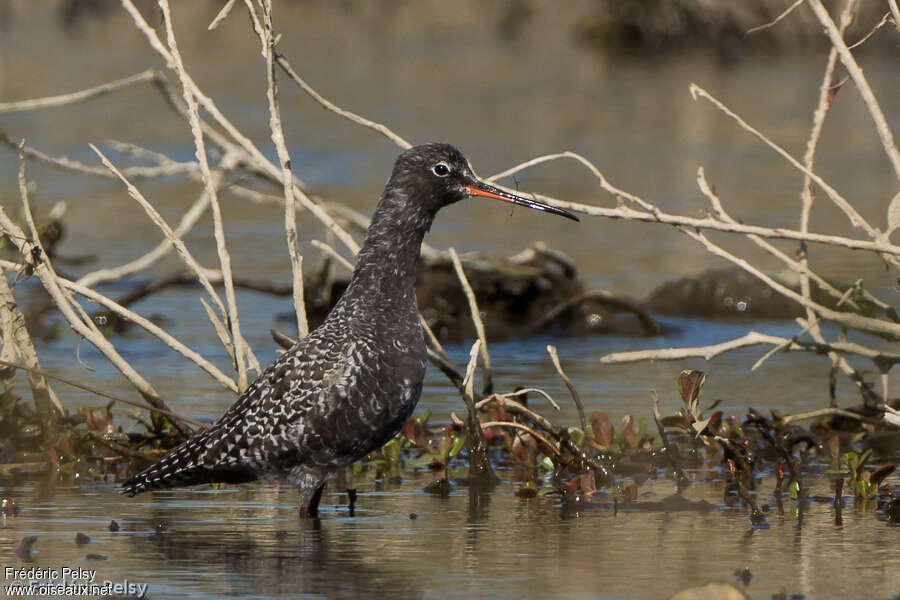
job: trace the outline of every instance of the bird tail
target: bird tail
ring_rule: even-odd
[[[210,451],[202,434],[188,440],[169,452],[158,462],[124,482],[118,493],[132,497],[145,491],[206,483],[239,483],[251,481],[257,478],[256,474],[247,467],[239,465],[227,465],[209,464],[202,459]]]

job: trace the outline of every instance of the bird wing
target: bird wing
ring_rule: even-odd
[[[262,471],[288,467],[303,460],[302,449],[292,437],[293,425],[304,420],[305,416],[332,386],[340,363],[342,342],[346,334],[330,324],[325,324],[298,343],[274,362],[243,392],[235,403],[208,428],[198,433],[168,453],[162,460],[125,482],[121,493],[132,495],[146,490],[208,482],[241,482],[255,480]]]

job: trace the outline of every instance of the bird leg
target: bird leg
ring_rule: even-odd
[[[355,516],[355,506],[357,495],[357,490],[354,488],[347,488],[348,500],[348,507],[350,517]]]
[[[327,478],[327,472],[312,468],[302,466],[292,470],[289,480],[297,486],[299,497],[299,507],[300,518],[305,519],[312,519],[317,517],[318,507]]]
[[[299,513],[301,519],[315,519],[318,515],[318,506],[325,486],[325,482],[322,482],[318,487],[314,489],[311,495],[307,494],[305,495],[303,490],[300,491],[300,506]]]

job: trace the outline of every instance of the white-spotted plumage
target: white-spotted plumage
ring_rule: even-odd
[[[461,152],[446,144],[431,144],[412,148],[401,154],[378,204],[347,290],[320,326],[271,364],[215,423],[168,453],[161,461],[123,483],[122,493],[132,495],[148,490],[212,482],[241,482],[274,476],[286,480],[299,488],[301,514],[314,515],[327,474],[337,468],[350,464],[383,445],[401,429],[419,401],[425,370],[425,347],[415,296],[416,265],[424,236],[440,208],[476,193],[575,218],[564,211],[506,193],[477,181]]]

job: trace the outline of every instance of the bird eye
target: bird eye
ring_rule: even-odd
[[[434,174],[440,177],[445,177],[449,175],[451,170],[447,164],[443,162],[439,162],[432,167],[432,170]]]

